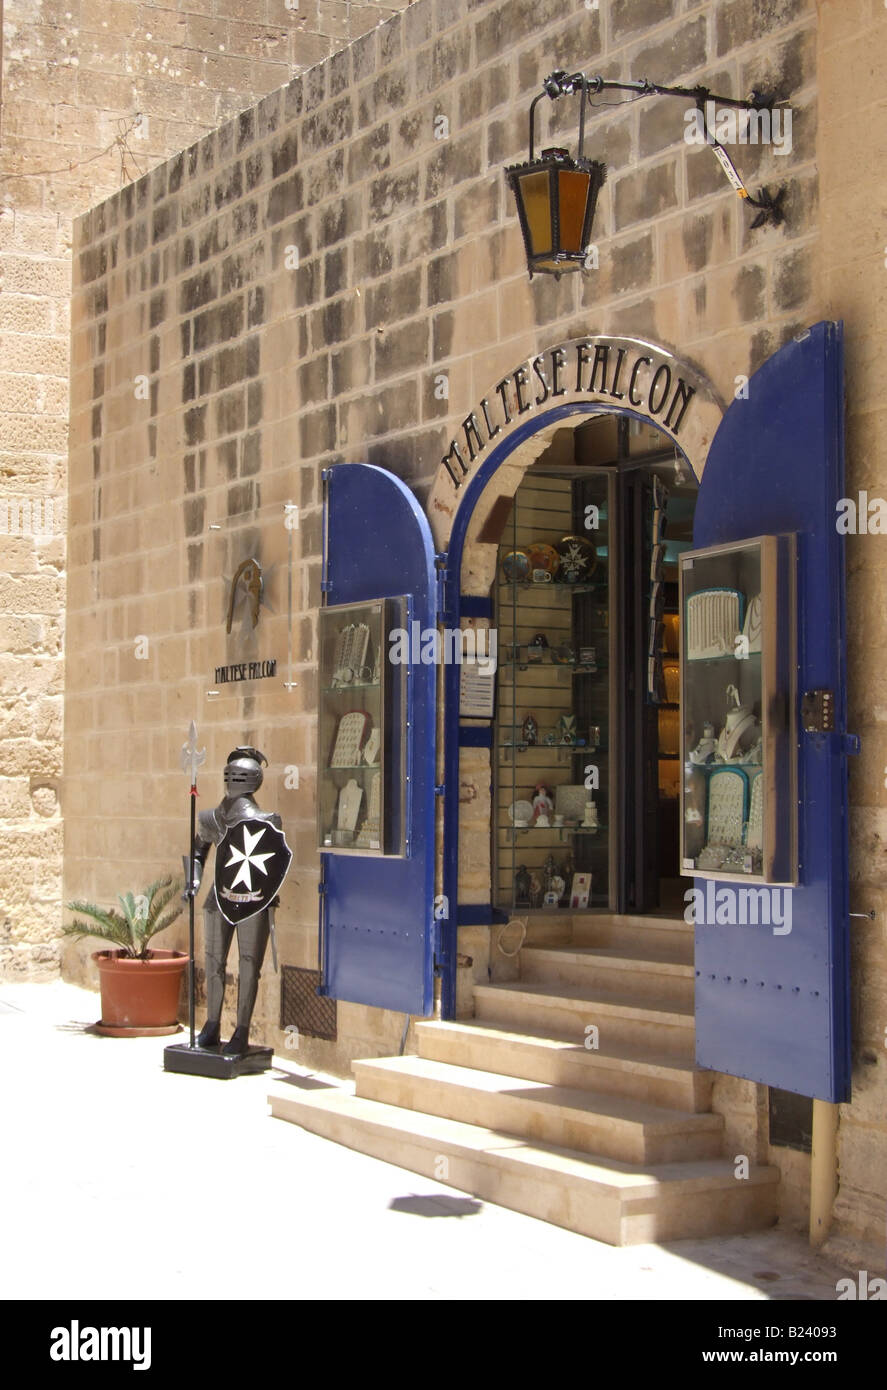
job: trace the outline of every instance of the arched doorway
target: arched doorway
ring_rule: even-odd
[[[427,510],[447,559],[447,624],[496,628],[499,644],[495,719],[486,725],[460,715],[460,672],[444,670],[445,784],[469,796],[446,795],[444,807],[443,899],[450,910],[444,928],[442,1011],[449,1018],[455,1011],[454,968],[457,927],[495,922],[515,909],[556,913],[550,879],[555,868],[561,908],[570,908],[574,870],[580,887],[591,878],[587,908],[641,913],[679,905],[677,849],[677,571],[663,573],[665,526],[656,540],[660,576],[650,581],[654,518],[671,498],[673,545],[690,545],[692,498],[723,409],[710,383],[691,365],[646,342],[598,338],[569,344],[538,357],[497,386],[498,419],[488,397],[466,419],[438,476]],[[555,542],[580,531],[597,555],[595,585],[500,584],[507,551],[521,552],[528,541]],[[507,823],[513,806],[524,808],[540,782],[553,801],[590,789],[592,827],[553,824],[548,835]],[[529,493],[558,501],[544,518],[523,505]],[[536,612],[545,656],[527,652]],[[525,718],[542,722],[534,749],[522,736]],[[554,646],[571,649],[556,670]],[[523,614],[513,599],[520,592],[529,601]],[[546,749],[557,766],[544,766]]]

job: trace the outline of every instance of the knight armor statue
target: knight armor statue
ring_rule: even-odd
[[[224,996],[226,963],[233,935],[237,932],[239,960],[236,1027],[221,1053],[237,1058],[247,1053],[250,1024],[269,936],[274,950],[274,911],[280,899],[276,897],[292,857],[283,835],[281,818],[275,813],[262,812],[253,798],[263,781],[262,764],[268,761],[255,747],[237,747],[230,753],[224,771],[225,797],[214,810],[199,812],[194,851],[194,879],[187,894],[196,895],[211,846],[217,846],[214,882],[203,904],[205,931],[205,964],[208,1018],[196,1041],[200,1048],[218,1048],[220,1041],[220,1025]]]

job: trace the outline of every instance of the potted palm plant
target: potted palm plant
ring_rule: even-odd
[[[166,910],[182,890],[183,882],[168,876],[152,884],[139,896],[129,892],[118,896],[119,908],[104,909],[90,902],[71,901],[66,906],[80,918],[62,928],[62,934],[76,938],[95,937],[109,944],[107,948],[91,954],[100,972],[102,1018],[95,1026],[97,1032],[111,1036],[167,1035],[178,1031],[177,1015],[181,981],[189,960],[186,952],[150,947],[151,940],[175,921],[183,911],[181,903],[172,910]]]

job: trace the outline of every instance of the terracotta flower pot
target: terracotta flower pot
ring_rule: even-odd
[[[157,949],[149,951],[147,960],[130,959],[119,950],[104,950],[92,953],[100,974],[102,1018],[95,1026],[97,1032],[110,1036],[158,1036],[179,1032],[177,1014],[182,978],[188,964],[188,954],[178,951]]]

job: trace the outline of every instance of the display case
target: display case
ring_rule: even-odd
[[[609,604],[611,480],[607,475],[579,478],[548,473],[528,478],[518,490],[499,550],[495,591],[499,646],[495,735],[494,898],[496,907],[514,912],[530,909],[567,912],[609,905],[611,891],[610,814],[611,787],[609,710],[611,637]]]
[[[682,794],[681,799],[681,872],[716,879],[792,884],[797,879],[795,735],[795,545],[793,536],[769,536],[685,553],[680,557]]]
[[[403,854],[404,824],[406,665],[389,661],[389,634],[407,630],[407,599],[384,599],[328,607],[320,610],[320,639],[318,719],[318,848],[326,852],[374,855]]]

